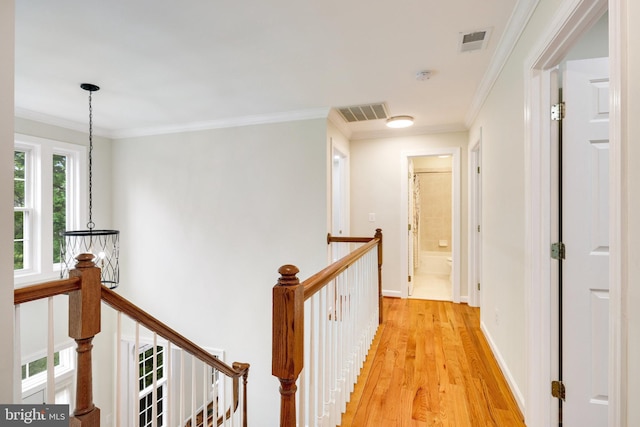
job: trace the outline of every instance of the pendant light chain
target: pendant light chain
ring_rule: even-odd
[[[96,225],[93,221],[92,213],[93,209],[93,108],[91,105],[91,96],[93,92],[90,89],[89,94],[89,222],[87,222],[87,229],[92,230]]]
[[[89,220],[87,224],[87,228],[92,231],[96,224],[92,221],[92,153],[93,149],[92,132],[92,92],[90,89],[89,94],[89,160]]]

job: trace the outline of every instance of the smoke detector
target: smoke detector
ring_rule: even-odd
[[[427,80],[431,77],[432,72],[428,70],[424,70],[416,73],[416,78],[418,81],[422,81]]]

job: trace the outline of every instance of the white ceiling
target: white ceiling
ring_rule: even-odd
[[[459,130],[468,126],[523,25],[531,0],[274,0],[16,0],[16,70],[15,95],[16,115],[73,128],[85,129],[88,118],[87,93],[78,86],[85,81],[102,87],[93,97],[95,133],[117,137],[326,116],[330,108],[385,101],[391,115],[411,115],[416,118],[413,132]],[[459,34],[487,28],[492,30],[487,47],[479,52],[459,53]],[[384,121],[344,124],[344,130],[356,138],[383,132]],[[432,78],[418,82],[416,72],[432,70]]]

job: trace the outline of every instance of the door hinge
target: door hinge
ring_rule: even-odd
[[[412,225],[410,224],[408,224],[408,231],[411,231],[412,227]]]
[[[555,104],[551,107],[551,119],[554,121],[559,121],[565,118],[565,113],[566,109],[565,104],[564,102],[559,102],[561,103]]]
[[[409,275],[408,278],[408,282],[411,282],[412,280],[412,276]]]
[[[480,174],[480,166],[478,166],[477,169],[477,173]]]
[[[552,244],[551,249],[551,255],[552,259],[560,260],[564,260],[565,259],[566,251],[565,244],[561,242],[557,242]]]
[[[565,385],[560,381],[552,381],[551,386],[551,393],[554,398],[556,398],[560,399],[564,401],[565,399],[565,392],[566,394]]]
[[[480,284],[480,283],[477,283],[477,290],[480,291],[480,287],[481,289]]]
[[[478,225],[477,228],[477,232],[480,232],[480,225]]]

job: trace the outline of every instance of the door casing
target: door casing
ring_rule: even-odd
[[[482,259],[482,231],[481,227],[482,201],[482,181],[481,158],[482,136],[482,130],[480,127],[480,134],[475,143],[470,146],[469,151],[469,187],[469,205],[469,219],[468,232],[469,236],[468,261],[468,305],[475,307],[481,307]]]
[[[409,162],[412,157],[447,155],[452,155],[452,178],[453,182],[452,213],[452,277],[453,303],[467,302],[467,296],[463,300],[460,295],[460,264],[461,260],[460,237],[461,199],[460,180],[461,173],[460,169],[461,161],[460,147],[442,147],[440,148],[427,148],[419,150],[401,152],[400,160],[401,198],[400,208],[401,230],[407,230],[407,221],[409,209],[408,178]],[[401,298],[407,298],[409,286],[408,281],[408,255],[409,245],[407,233],[401,232],[400,239],[401,256],[400,261],[400,283],[402,283]]]
[[[626,383],[627,371],[624,351],[626,344],[626,332],[624,328],[622,296],[628,285],[623,279],[622,228],[623,185],[622,130],[620,99],[627,77],[622,65],[626,52],[622,42],[626,30],[623,10],[626,0],[574,0],[563,4],[546,34],[541,34],[539,44],[525,62],[525,164],[526,242],[530,255],[525,261],[525,325],[527,348],[527,380],[525,421],[529,427],[539,427],[557,424],[557,406],[550,394],[550,383],[553,379],[552,355],[555,350],[552,335],[552,265],[549,250],[551,242],[552,218],[551,182],[553,177],[550,144],[551,126],[548,109],[551,104],[553,70],[580,36],[609,8],[609,49],[611,81],[610,92],[610,243],[611,253],[609,278],[610,286],[609,401],[609,425],[626,427]]]

